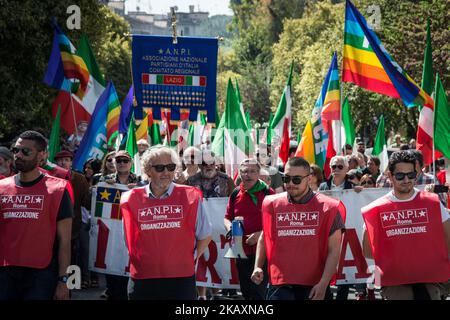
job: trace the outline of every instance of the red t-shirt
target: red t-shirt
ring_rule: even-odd
[[[443,186],[446,182],[446,171],[444,170],[440,170],[442,171],[439,171],[436,175],[438,179],[438,180]]]
[[[244,217],[244,235],[249,235],[255,232],[262,231],[262,203],[266,195],[265,191],[260,191],[255,194],[257,198],[257,204],[255,205],[249,194],[241,187],[233,204],[230,196],[225,217],[226,219],[233,221],[236,216]],[[256,253],[256,245],[250,246],[245,243],[245,239],[243,239],[243,245],[244,251],[247,255]],[[273,189],[269,188],[269,195],[276,194]]]

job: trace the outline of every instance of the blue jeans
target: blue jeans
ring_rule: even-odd
[[[267,292],[266,300],[309,300],[309,295],[312,287],[308,286],[296,285],[288,285],[274,286],[269,284]],[[326,290],[325,296],[324,300],[332,300],[333,296],[329,287],[329,285]]]
[[[14,266],[0,267],[0,301],[7,300],[52,300],[56,289],[58,273],[58,265],[56,259],[53,259],[49,266],[44,269],[38,269]]]

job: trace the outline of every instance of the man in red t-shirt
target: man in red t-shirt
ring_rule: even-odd
[[[260,166],[256,159],[246,159],[241,164],[239,169],[240,177],[242,181],[239,187],[234,190],[229,199],[226,214],[224,219],[225,229],[229,232],[233,221],[237,216],[243,217],[244,234],[243,245],[244,252],[247,256],[247,259],[236,258],[236,264],[238,271],[241,291],[243,296],[246,300],[264,300],[267,282],[267,279],[258,285],[252,282],[250,278],[254,267],[255,261],[256,245],[262,230],[262,216],[261,211],[262,203],[266,195],[275,194],[274,190],[270,189],[263,181],[259,180]]]
[[[393,190],[381,198],[362,208],[362,212],[365,223],[363,242],[364,255],[368,258],[373,258],[380,273],[379,281],[382,288],[382,296],[389,300],[419,300],[426,299],[439,300],[441,295],[439,283],[447,282],[450,277],[450,262],[448,257],[450,244],[450,221],[448,212],[441,203],[436,194],[419,190],[414,188],[417,174],[414,155],[409,151],[399,151],[392,154],[389,160],[389,170],[388,175],[393,185]]]
[[[38,164],[42,159],[47,146],[46,140],[40,133],[33,131],[26,131],[20,135],[12,149],[18,174],[4,179],[0,181],[0,300],[34,300],[69,299],[69,292],[67,285],[67,269],[70,263],[70,251],[71,229],[73,204],[69,195],[70,185],[67,181],[41,173],[38,168]]]

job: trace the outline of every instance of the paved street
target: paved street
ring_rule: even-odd
[[[101,297],[102,293],[104,292],[106,287],[106,283],[105,279],[103,275],[99,275],[99,288],[92,288],[81,290],[72,290],[72,300],[107,300]],[[224,297],[217,297],[218,299],[225,300],[242,300],[242,296],[238,295],[240,296],[232,298]],[[355,290],[350,287],[349,300],[356,300],[355,294]],[[379,292],[380,291],[376,291],[376,298],[377,300],[381,299]],[[336,296],[336,287],[332,287],[332,291]]]

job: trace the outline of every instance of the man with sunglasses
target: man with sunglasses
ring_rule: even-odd
[[[143,165],[145,172],[150,178],[150,184],[143,187],[136,188],[122,194],[120,208],[122,212],[126,241],[130,259],[130,279],[128,287],[128,292],[130,300],[177,299],[192,300],[196,299],[195,280],[195,265],[198,258],[203,254],[211,239],[211,226],[206,214],[202,209],[202,196],[200,191],[193,187],[173,183],[175,170],[179,162],[176,152],[168,147],[157,146],[151,148],[144,154]]]
[[[258,241],[255,266],[251,279],[257,284],[261,283],[264,277],[262,269],[267,256],[269,280],[270,285],[267,294],[267,300],[301,300],[312,299],[317,300],[332,299],[332,294],[329,287],[330,282],[336,271],[340,255],[342,233],[345,229],[344,221],[345,217],[345,208],[342,202],[319,193],[315,193],[309,188],[310,178],[310,164],[304,159],[297,156],[288,160],[285,169],[284,182],[287,192],[266,197],[262,205],[263,225],[263,231]]]
[[[389,160],[388,173],[389,178],[393,185],[393,190],[381,198],[362,208],[362,212],[365,223],[363,241],[363,248],[366,258],[373,258],[381,273],[382,296],[389,300],[405,300],[440,299],[440,288],[438,284],[449,280],[450,276],[449,262],[450,221],[448,212],[440,202],[436,194],[420,191],[414,187],[417,174],[414,155],[408,151],[399,151],[392,154]]]
[[[349,171],[348,166],[347,158],[343,156],[334,156],[330,161],[330,166],[332,173],[327,181],[323,182],[319,187],[319,191],[328,190],[336,190],[351,189],[355,186],[348,180],[347,173]]]
[[[70,194],[71,187],[69,182],[40,172],[38,165],[45,156],[47,141],[40,133],[33,131],[24,131],[19,137],[12,149],[18,174],[7,178],[0,181],[0,300],[34,300],[69,299],[69,291],[66,284],[67,280],[66,272],[70,263],[71,249],[71,234],[73,205]]]
[[[141,177],[131,172],[132,163],[132,159],[129,153],[124,150],[120,150],[115,154],[115,158],[112,160],[114,163],[116,168],[116,172],[112,174],[104,176],[105,177],[100,178],[101,183],[102,181],[113,184],[115,183],[122,184],[132,187],[136,186],[137,183],[141,181]]]

